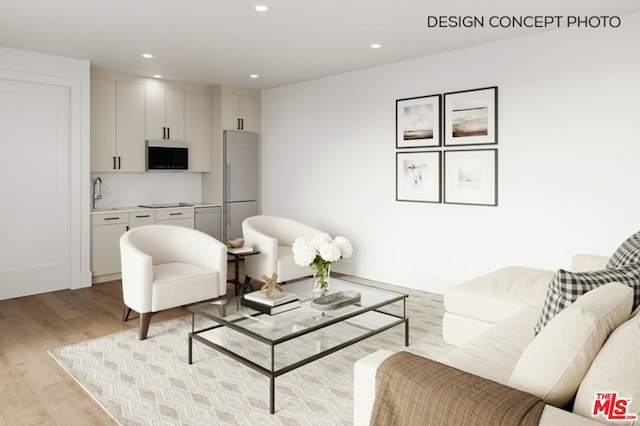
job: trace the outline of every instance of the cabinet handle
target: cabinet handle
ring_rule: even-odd
[[[177,213],[170,213],[170,216],[182,215],[184,213],[180,212],[175,212]]]
[[[171,139],[170,138],[170,127],[167,127],[167,140]]]
[[[116,156],[111,157],[113,158],[113,169],[116,170]]]
[[[163,140],[166,139],[166,127],[163,127],[163,136],[162,138]]]
[[[121,169],[121,158],[122,157],[118,156],[118,169]]]
[[[109,217],[102,219],[106,221],[114,220],[118,220],[121,218],[119,217]]]
[[[148,218],[151,216],[149,215],[137,215],[134,217],[139,218]]]
[[[237,118],[237,129],[240,130],[240,118]]]
[[[129,231],[130,228],[128,224],[126,227],[126,231]]]

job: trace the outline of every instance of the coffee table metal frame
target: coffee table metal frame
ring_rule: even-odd
[[[365,292],[369,290],[384,291],[390,294],[390,298],[375,304],[370,305],[314,326],[290,333],[280,338],[271,339],[236,324],[246,318],[240,317],[227,322],[223,317],[211,314],[203,310],[202,307],[211,306],[211,302],[194,306],[190,308],[192,312],[192,330],[189,334],[188,345],[188,363],[193,364],[193,339],[234,359],[260,373],[268,377],[270,381],[270,413],[275,414],[275,378],[342,349],[401,324],[405,325],[405,346],[409,346],[409,319],[406,315],[406,301],[408,295],[375,288],[358,284],[349,283],[347,284]],[[372,311],[395,318],[392,322],[373,329],[368,332],[302,359],[294,363],[278,369],[275,368],[275,349],[277,345],[364,314]],[[266,368],[249,359],[202,336],[199,334],[225,326],[270,346],[270,368]],[[195,330],[195,315],[203,316],[219,324],[213,326]],[[389,305],[402,300],[402,315],[379,311],[381,307]],[[252,316],[257,317],[265,314],[250,309]],[[239,297],[232,298],[226,303],[239,303]],[[277,315],[269,317],[277,319]]]

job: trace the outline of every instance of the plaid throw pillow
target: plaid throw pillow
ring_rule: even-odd
[[[631,264],[640,263],[640,231],[630,237],[620,245],[620,247],[616,250],[607,263],[606,268],[613,269]]]
[[[633,310],[640,304],[640,262],[615,269],[607,269],[590,272],[575,273],[561,269],[556,272],[549,285],[544,305],[538,321],[535,328],[535,336],[558,313],[570,305],[582,295],[595,288],[613,282],[617,282],[634,288],[634,297]]]

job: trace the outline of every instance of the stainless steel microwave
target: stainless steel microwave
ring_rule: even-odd
[[[188,170],[188,145],[182,142],[152,141],[146,141],[146,170],[163,170],[167,171],[172,170],[176,171],[183,170]]]

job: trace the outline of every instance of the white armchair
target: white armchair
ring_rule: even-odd
[[[297,265],[293,259],[292,245],[297,237],[305,236],[310,238],[322,231],[290,219],[272,216],[260,215],[245,219],[242,226],[245,245],[260,251],[261,254],[245,257],[245,263],[246,285],[251,279],[262,280],[263,275],[270,276],[275,272],[278,276],[278,282],[283,282],[312,275],[311,268]]]
[[[132,309],[140,314],[139,340],[146,338],[151,317],[155,312],[218,297],[226,293],[227,281],[227,263],[226,246],[214,238],[197,230],[169,225],[148,225],[128,230],[120,239],[123,296],[124,304],[123,321],[127,320]]]

